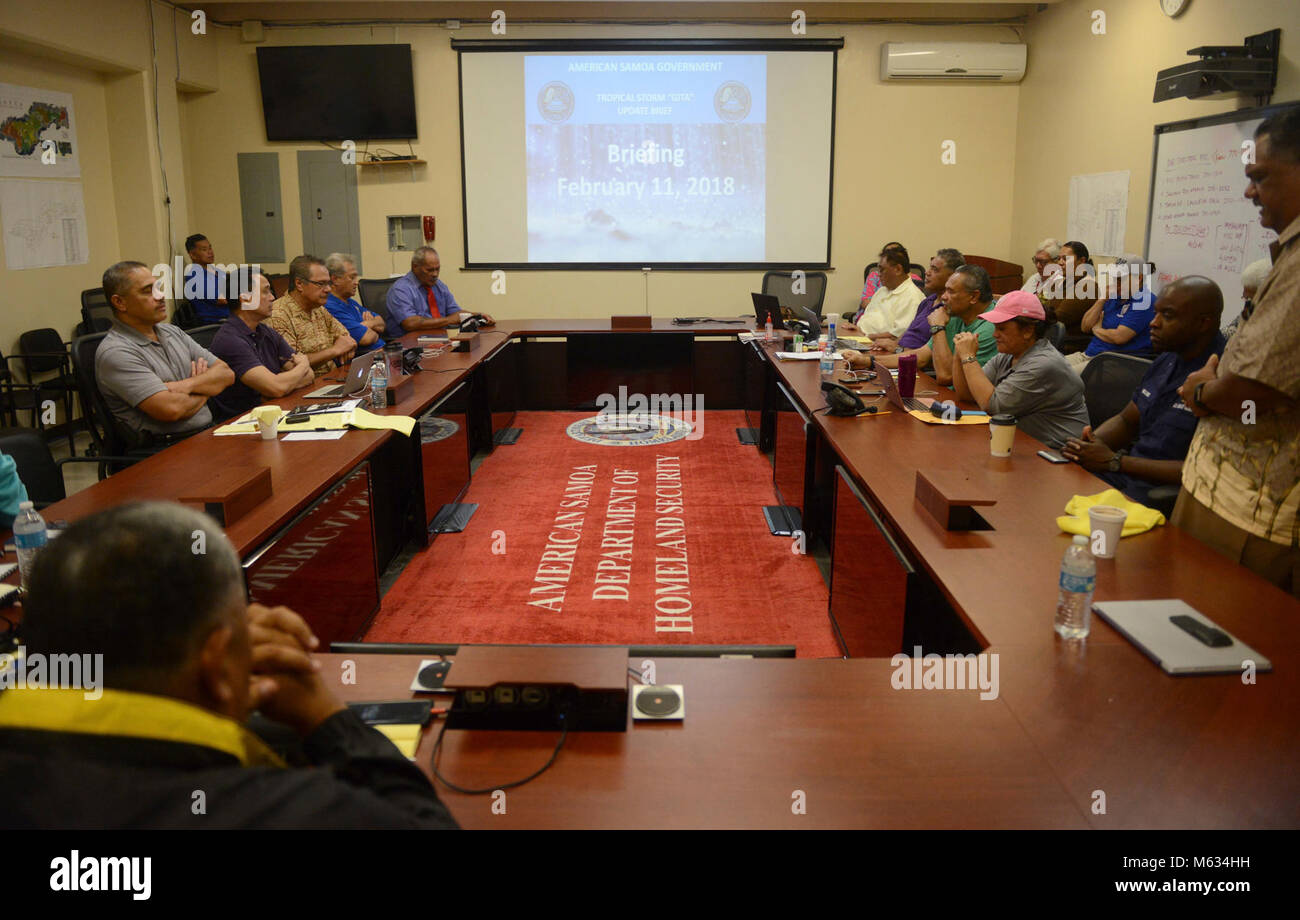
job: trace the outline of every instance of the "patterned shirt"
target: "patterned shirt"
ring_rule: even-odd
[[[1295,304],[1300,303],[1300,217],[1287,227],[1273,246],[1273,268],[1257,291],[1254,310],[1226,345],[1218,370],[1220,376],[1232,373],[1268,386],[1292,398],[1291,406],[1267,413],[1252,413],[1249,407],[1229,415],[1214,414],[1200,419],[1183,468],[1183,486],[1200,502],[1229,523],[1258,537],[1287,546],[1300,545],[1300,365],[1300,315]]]
[[[271,316],[266,322],[271,328],[278,332],[292,348],[307,355],[330,348],[339,336],[348,334],[346,329],[323,306],[307,311],[301,308],[290,292],[273,302]],[[315,375],[319,377],[338,367],[334,359],[330,359],[318,364],[312,364]]]

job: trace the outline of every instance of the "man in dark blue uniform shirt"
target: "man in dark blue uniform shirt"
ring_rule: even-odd
[[[1198,420],[1177,393],[1189,372],[1202,368],[1211,354],[1221,355],[1227,341],[1218,329],[1224,301],[1220,290],[1213,280],[1199,276],[1187,276],[1168,285],[1156,301],[1150,326],[1151,342],[1158,355],[1123,411],[1092,430],[1085,426],[1081,438],[1067,440],[1060,453],[1092,472],[1137,502],[1147,504],[1151,490],[1161,484],[1179,484],[1183,462]]]
[[[193,234],[186,239],[185,246],[192,263],[185,269],[182,293],[192,306],[200,325],[206,325],[224,322],[229,315],[227,296],[227,276],[225,272],[213,267],[215,258],[211,244],[203,234]]]

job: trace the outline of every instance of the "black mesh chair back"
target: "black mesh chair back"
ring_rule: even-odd
[[[123,455],[127,452],[128,442],[118,429],[105,399],[97,384],[95,365],[95,352],[107,333],[95,333],[74,339],[72,344],[73,366],[79,389],[83,408],[97,454]]]
[[[387,310],[386,301],[389,290],[397,278],[387,279],[362,279],[357,283],[362,305],[366,310],[382,318],[385,322],[388,335],[400,335],[399,331],[394,329],[391,317]]]
[[[210,351],[212,341],[222,324],[218,323],[186,329],[187,333],[203,348]]]
[[[0,451],[13,458],[20,478],[31,501],[39,508],[67,498],[61,470],[55,461],[45,439],[35,430],[28,428],[0,428]]]
[[[1046,337],[1047,339],[1058,351],[1062,350],[1062,346],[1066,335],[1066,328],[1064,323],[1058,321],[1049,326]]]
[[[1150,360],[1113,352],[1104,352],[1090,360],[1082,372],[1085,396],[1091,425],[1094,429],[1103,422],[1122,411],[1131,400],[1138,384],[1152,364]]]
[[[187,299],[176,299],[171,322],[183,330],[190,330],[199,326],[199,321],[193,306]]]
[[[106,332],[111,326],[113,312],[102,287],[83,290],[81,294],[81,309],[84,328],[92,332]]]
[[[763,275],[762,284],[762,293],[776,296],[782,307],[792,308],[801,307],[820,317],[825,296],[828,276],[823,272],[804,272],[802,279],[802,292],[797,293],[793,290],[795,283],[794,273],[770,271]]]

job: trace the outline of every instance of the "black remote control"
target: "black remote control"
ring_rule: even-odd
[[[1233,641],[1227,634],[1188,615],[1176,615],[1169,618],[1172,623],[1206,645],[1211,647],[1220,648],[1232,645]]]

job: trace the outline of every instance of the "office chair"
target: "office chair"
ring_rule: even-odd
[[[267,277],[273,291],[273,295],[277,298],[282,297],[288,291],[289,283],[289,278],[288,274],[268,274]]]
[[[1151,360],[1114,352],[1105,352],[1091,359],[1082,372],[1085,399],[1091,425],[1094,429],[1103,422],[1122,411],[1131,400],[1136,387],[1152,364]]]
[[[400,335],[400,329],[394,329],[394,325],[386,306],[386,301],[389,290],[397,278],[387,279],[361,279],[358,283],[358,290],[363,308],[372,313],[379,316],[384,320],[386,329],[385,336],[393,336]]]
[[[46,398],[46,394],[60,396],[64,406],[64,417],[70,454],[75,455],[72,396],[77,390],[67,345],[55,329],[49,327],[25,332],[19,338],[19,355],[28,384],[35,388],[31,392],[32,402],[33,426],[44,430],[44,421],[37,409]],[[55,375],[44,379],[36,378],[49,374]]]
[[[81,311],[84,322],[77,328],[86,330],[84,334],[91,334],[97,332],[106,332],[111,326],[112,316],[112,308],[108,301],[103,288],[84,289],[81,293]]]
[[[1047,331],[1046,338],[1058,351],[1062,351],[1062,346],[1066,333],[1066,328],[1064,323],[1057,321],[1050,326]]]
[[[105,460],[135,461],[125,458],[91,457],[71,457],[55,461],[44,438],[30,428],[2,428],[0,432],[0,451],[14,459],[19,478],[22,482],[30,499],[38,510],[67,497],[63,474],[63,466],[68,463],[96,463],[100,465],[100,479],[104,478]]]
[[[93,458],[100,462],[100,478],[148,456],[155,452],[135,445],[120,429],[97,383],[95,364],[96,350],[107,333],[95,333],[74,339],[71,346],[74,371],[77,381],[86,423],[91,435]]]
[[[801,307],[814,313],[817,317],[821,317],[827,282],[827,275],[823,272],[804,272],[804,293],[793,293],[794,277],[792,272],[769,271],[762,276],[762,293],[776,296],[782,307],[790,308],[797,314],[795,307]]]
[[[212,341],[222,324],[218,323],[186,329],[189,336],[203,348],[210,351]]]
[[[175,325],[182,329],[189,331],[199,326],[199,320],[193,306],[187,299],[176,299],[171,321]]]

